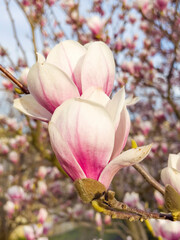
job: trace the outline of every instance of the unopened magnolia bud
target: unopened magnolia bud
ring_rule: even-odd
[[[78,193],[81,198],[83,202],[88,203],[89,203],[94,199],[96,199],[100,197],[106,190],[105,186],[101,183],[93,179],[87,178],[83,179],[79,179],[74,182],[74,184]]]

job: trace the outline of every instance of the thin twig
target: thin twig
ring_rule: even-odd
[[[165,188],[150,175],[146,172],[144,168],[139,164],[136,164],[132,166],[144,177],[146,181],[150,184],[162,194],[164,195],[165,193]]]
[[[8,71],[1,65],[0,66],[0,71],[2,72],[13,82],[26,94],[29,94],[29,90],[19,81]]]
[[[17,43],[17,45],[20,49],[23,55],[26,62],[27,64],[27,59],[26,54],[18,38],[15,25],[14,20],[10,11],[9,6],[9,2],[6,0],[5,0],[6,8],[7,11],[10,19],[11,21],[13,31],[14,37]]]

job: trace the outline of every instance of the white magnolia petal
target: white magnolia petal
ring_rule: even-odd
[[[27,80],[28,84],[28,88],[30,92],[34,97],[43,107],[47,109],[52,113],[53,113],[56,108],[63,102],[67,99],[74,97],[79,97],[79,93],[77,88],[73,82],[68,77],[65,73],[55,66],[47,63],[41,64],[37,63],[33,65],[34,66],[30,69]]]
[[[85,99],[89,101],[92,101],[105,107],[110,99],[103,91],[102,89],[95,87],[91,87],[87,89],[81,96],[82,99]]]
[[[87,53],[85,54],[83,63],[81,71],[81,76],[82,90],[83,92],[90,87],[93,86],[102,88],[104,92],[109,96],[111,92],[113,87],[115,74],[115,65],[113,55],[111,51],[108,46],[104,43],[99,41],[100,42],[95,42],[91,43],[88,47]]]
[[[37,53],[37,58],[38,58],[37,62],[42,64],[43,63],[45,62],[45,57],[41,54],[37,52],[36,55]]]
[[[123,110],[122,110],[120,118],[115,134],[115,140],[113,152],[111,157],[111,161],[113,159],[120,154],[124,147],[125,147],[129,133],[131,124],[130,117],[128,112],[126,106],[124,106]]]
[[[117,128],[120,118],[121,112],[124,106],[125,100],[125,92],[124,87],[122,88],[113,96],[112,100],[111,100],[107,103],[106,108],[111,117],[114,124],[115,129]]]
[[[168,163],[168,167],[170,167],[179,171],[180,171],[180,154],[169,154]]]
[[[134,99],[132,94],[131,96],[130,96],[125,100],[125,104],[128,106],[130,106],[135,104],[141,99],[138,97],[134,97]]]
[[[75,41],[71,40],[68,40],[61,42],[52,49],[49,53],[47,57],[47,63],[53,64],[59,68],[68,75],[69,78],[73,80],[76,85],[78,81],[78,80],[74,74],[74,70],[79,60],[86,52],[87,51],[85,47],[84,47],[79,43]]]
[[[168,184],[172,186],[180,193],[180,172],[170,167],[168,167],[164,168],[161,172],[161,179],[165,186],[166,185]]]
[[[20,111],[27,115],[36,119],[38,119],[42,121],[48,122],[51,118],[52,114],[43,107],[36,101],[32,95],[28,94],[20,98],[15,99],[14,102],[13,106]]]
[[[139,147],[135,149],[131,149],[126,151],[122,153],[110,162],[107,165],[102,172],[98,180],[99,181],[103,184],[104,184],[106,188],[108,188],[112,180],[115,175],[121,168],[136,164],[137,163],[143,160],[149,153],[151,149],[151,145],[146,145],[148,146]]]

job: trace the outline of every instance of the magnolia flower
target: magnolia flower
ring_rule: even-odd
[[[99,16],[94,16],[92,17],[87,20],[87,24],[89,28],[92,32],[92,33],[96,35],[102,33],[103,27],[104,29],[105,23],[106,22],[103,18],[102,20]]]
[[[155,0],[155,5],[158,9],[158,10],[162,11],[166,9],[168,4],[169,0]]]
[[[130,207],[136,207],[140,209],[143,209],[143,205],[140,203],[139,194],[135,192],[131,192],[133,193],[126,192],[124,197],[123,202],[125,203]]]
[[[164,197],[163,196],[159,191],[155,190],[154,195],[156,201],[158,205],[158,207],[162,207],[164,204]]]
[[[168,184],[172,185],[175,190],[180,193],[180,184],[179,186],[180,178],[180,153],[178,154],[170,154],[168,160],[168,167],[164,168],[161,172],[161,178],[162,182],[166,185]]]
[[[41,208],[38,213],[38,214],[37,218],[39,223],[43,224],[46,220],[48,216],[48,213],[46,209],[45,208]]]
[[[9,160],[13,163],[16,164],[19,160],[19,156],[17,152],[15,151],[11,151],[8,155]]]
[[[107,189],[112,179],[119,169],[139,162],[145,158],[149,152],[151,147],[150,145],[129,150],[120,154],[125,146],[129,132],[130,126],[130,120],[126,105],[132,103],[135,99],[129,99],[125,101],[125,92],[123,88],[115,94],[112,100],[100,89],[92,87],[85,91],[80,98],[69,99],[56,109],[49,124],[49,133],[52,147],[61,165],[69,176],[74,180],[78,179],[89,178],[94,179],[102,183]]]
[[[5,205],[4,206],[4,210],[7,212],[8,216],[12,216],[15,211],[15,204],[11,201],[7,201]]]
[[[156,237],[162,237],[162,239],[167,240],[179,240],[180,236],[180,222],[174,222],[167,220],[156,220],[152,219],[150,220],[149,220],[152,226]]]
[[[14,185],[15,186],[12,186],[8,189],[7,194],[8,199],[12,201],[14,203],[19,203],[24,200],[25,200],[26,195],[22,187]]]
[[[112,53],[106,44],[102,42],[93,42],[83,46],[76,41],[68,40],[55,46],[49,53],[46,60],[42,55],[38,54],[38,62],[31,67],[27,79],[27,83],[30,94],[14,100],[14,106],[27,115],[43,121],[49,121],[54,110],[66,100],[71,98],[78,97],[87,89],[92,86],[98,87],[102,88],[107,95],[111,93],[113,86],[115,74],[115,66]]]

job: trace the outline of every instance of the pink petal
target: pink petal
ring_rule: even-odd
[[[60,133],[63,139],[67,142],[68,146],[81,167],[88,178],[92,178],[96,180],[104,167],[105,167],[111,156],[114,143],[114,128],[111,120],[108,114],[103,107],[99,105],[89,101],[81,99],[72,99],[65,102],[60,107],[56,109],[51,120],[55,125]],[[61,148],[60,144],[58,148]]]
[[[67,40],[60,43],[53,48],[48,55],[47,59],[47,63],[53,64],[59,68],[68,75],[69,78],[72,79],[79,89],[80,87],[81,89],[81,84],[80,79],[76,78],[76,77],[74,74],[74,70],[79,60],[85,53],[86,53],[87,49],[77,42],[72,40]]]
[[[103,91],[102,89],[95,87],[91,87],[89,88],[81,95],[81,99],[85,99],[89,101],[92,101],[105,107],[109,101],[110,99]]]
[[[111,158],[112,159],[119,155],[125,146],[126,144],[129,133],[131,121],[130,123],[130,117],[126,107],[125,105],[121,113],[120,114],[120,118],[119,123],[117,129],[115,133],[115,140],[113,152]]]
[[[151,145],[147,145],[147,146],[140,147],[135,149],[131,149],[124,152],[118,156],[109,163],[107,165],[102,172],[98,180],[99,181],[103,184],[104,184],[107,190],[112,180],[115,175],[121,168],[129,166],[137,163],[143,160],[149,153],[151,149]]]
[[[63,138],[59,129],[57,129],[55,124],[51,121],[49,125],[49,133],[50,137],[51,145],[56,156],[60,163],[60,164],[65,171],[72,179],[73,180],[84,178],[86,178],[86,176],[79,164],[75,158],[68,145],[68,144]]]
[[[37,63],[30,69],[27,80],[28,84],[28,88],[31,93],[38,102],[45,108],[52,113],[61,103],[67,99],[74,97],[78,97],[80,95],[79,94],[78,90],[73,82],[68,78],[66,74],[56,67],[50,64],[45,63],[43,64]]]
[[[111,92],[113,87],[115,74],[115,65],[113,56],[111,51],[107,45],[105,43],[101,42],[94,42],[90,44],[89,43],[87,52],[84,57],[82,66],[81,70],[81,74],[82,90],[83,92],[90,87],[93,86],[102,88],[104,92],[109,96]]]
[[[36,101],[32,95],[28,94],[20,98],[15,99],[14,102],[13,106],[20,111],[27,115],[36,119],[38,119],[42,121],[48,122],[51,118],[52,114],[44,108]]]
[[[122,90],[120,90],[113,96],[112,100],[109,101],[106,107],[106,108],[109,113],[111,117],[113,122],[114,122],[115,129],[117,129],[120,119],[122,109],[123,109],[125,101],[125,93],[124,88],[124,87],[120,89]]]

